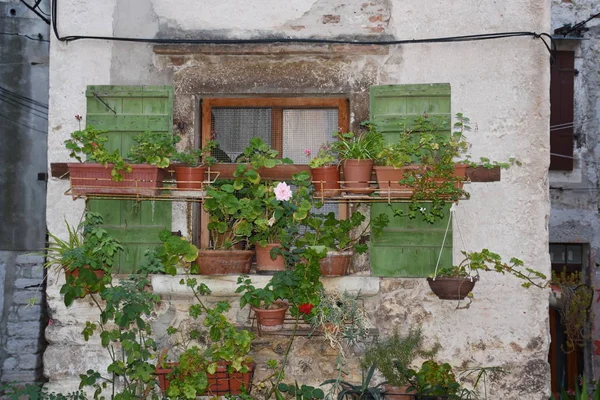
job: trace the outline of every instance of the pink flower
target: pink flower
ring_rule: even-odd
[[[53,323],[54,322],[50,319],[48,322],[48,324],[50,327]]]
[[[290,186],[288,185],[284,182],[281,182],[277,184],[277,185],[274,189],[275,196],[278,201],[286,201],[290,200],[292,196],[292,192]]]
[[[312,152],[308,149],[305,149],[304,152],[307,157],[310,157],[311,153]]]

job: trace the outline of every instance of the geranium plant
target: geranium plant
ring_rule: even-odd
[[[130,149],[127,158],[133,163],[154,165],[164,169],[169,166],[171,158],[176,152],[175,145],[182,139],[178,136],[167,132],[146,131],[141,134],[134,137],[136,144]]]
[[[206,143],[206,145],[200,149],[187,149],[182,151],[178,151],[173,154],[172,160],[189,167],[195,167],[201,165],[211,166],[218,161],[212,154],[213,150],[218,147],[218,142],[211,140]]]
[[[334,166],[338,164],[338,156],[335,150],[335,145],[328,143],[323,143],[320,147],[316,154],[311,158],[311,151],[307,149],[305,151],[305,155],[310,158],[308,164],[310,168],[315,168],[327,166]]]

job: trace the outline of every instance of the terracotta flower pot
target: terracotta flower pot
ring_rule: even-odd
[[[103,166],[95,163],[68,163],[71,185],[71,194],[76,195],[101,194],[133,194],[149,196],[158,194],[163,181],[164,171],[155,166],[143,164],[131,164],[132,172],[123,174],[124,178],[123,181],[117,182],[111,179],[111,173],[112,165]]]
[[[355,160],[353,159],[343,160],[344,187],[348,192],[355,193],[370,193],[374,191],[374,189],[370,188],[370,184],[373,166],[373,160],[367,159]]]
[[[257,272],[268,272],[285,271],[285,261],[282,255],[278,254],[274,260],[271,257],[270,253],[273,248],[282,246],[278,243],[270,243],[263,247],[258,243],[255,248],[256,252],[256,266]]]
[[[177,183],[177,188],[182,189],[191,190],[195,189],[197,190],[202,189],[204,178],[205,180],[205,167],[197,167],[179,166],[173,166]]]
[[[352,252],[348,251],[346,252],[328,252],[326,257],[320,260],[321,272],[322,276],[342,276],[346,275],[349,264],[352,256]]]
[[[401,387],[384,384],[383,389],[384,398],[394,400],[414,400],[414,396],[406,392],[407,386],[403,386]]]
[[[412,194],[413,190],[411,186],[407,185],[402,185],[398,182],[404,178],[407,171],[419,169],[419,166],[406,166],[399,168],[388,166],[375,166],[374,168],[379,188],[379,193],[384,196],[404,198],[409,198]]]
[[[436,277],[435,279],[427,277],[427,281],[431,289],[438,298],[445,300],[463,300],[473,289],[477,279],[460,278]]]
[[[250,250],[199,250],[196,262],[199,274],[210,275],[247,274],[250,271],[251,263],[254,252]]]
[[[245,388],[247,393],[251,392],[253,375],[256,363],[245,363],[248,367],[248,372],[244,373],[240,372],[229,373],[227,369],[229,363],[223,362],[219,362],[215,374],[207,374],[208,382],[208,386],[207,390],[204,394],[209,396],[238,395],[242,393],[242,389]],[[158,378],[160,387],[163,394],[169,388],[170,384],[169,373],[170,375],[174,368],[179,363],[168,363],[164,368],[157,366],[155,372]]]
[[[332,197],[340,194],[340,172],[338,166],[322,166],[324,167],[311,168],[312,182],[315,188],[315,195],[319,197]]]
[[[253,310],[256,316],[257,322],[260,326],[261,330],[272,331],[281,330],[285,319],[285,315],[289,307],[290,306],[283,302],[276,302],[272,304],[277,308],[270,308],[266,309],[252,306],[252,310]]]

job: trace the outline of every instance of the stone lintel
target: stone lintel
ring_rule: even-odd
[[[389,53],[388,46],[378,45],[344,44],[314,44],[310,43],[304,44],[266,43],[264,44],[165,44],[155,45],[153,48],[154,53],[159,55],[176,56],[199,55],[386,55]]]

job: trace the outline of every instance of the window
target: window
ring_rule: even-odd
[[[205,143],[212,138],[217,140],[221,149],[227,156],[222,155],[222,160],[234,162],[252,137],[259,137],[277,151],[283,157],[287,157],[299,164],[307,164],[307,159],[304,152],[307,148],[314,154],[322,143],[333,140],[331,135],[339,129],[348,132],[348,101],[344,98],[271,98],[211,98],[202,100],[202,142]]]
[[[574,87],[574,77],[575,73],[574,64],[574,52],[570,51],[557,51],[555,54],[555,63],[551,68],[551,78],[550,99],[551,103],[550,134],[550,149],[551,153],[550,170],[562,170],[569,171],[573,170],[573,149],[574,131],[573,127]]]
[[[266,143],[279,152],[280,156],[289,158],[296,164],[306,164],[308,160],[305,153],[306,148],[315,155],[321,144],[334,140],[333,133],[339,130],[346,132],[349,130],[349,122],[348,99],[338,97],[324,97],[320,98],[308,97],[247,97],[245,98],[202,98],[201,103],[201,136],[203,145],[210,139],[215,139],[219,144],[219,148],[212,154],[221,162],[234,162],[247,146],[251,138],[259,137]],[[199,244],[201,248],[207,248],[209,244],[208,230],[205,225],[207,218],[203,216],[204,212],[200,210]],[[341,218],[347,214],[347,206],[343,204],[337,205],[329,204],[323,208],[323,212],[336,211]]]

